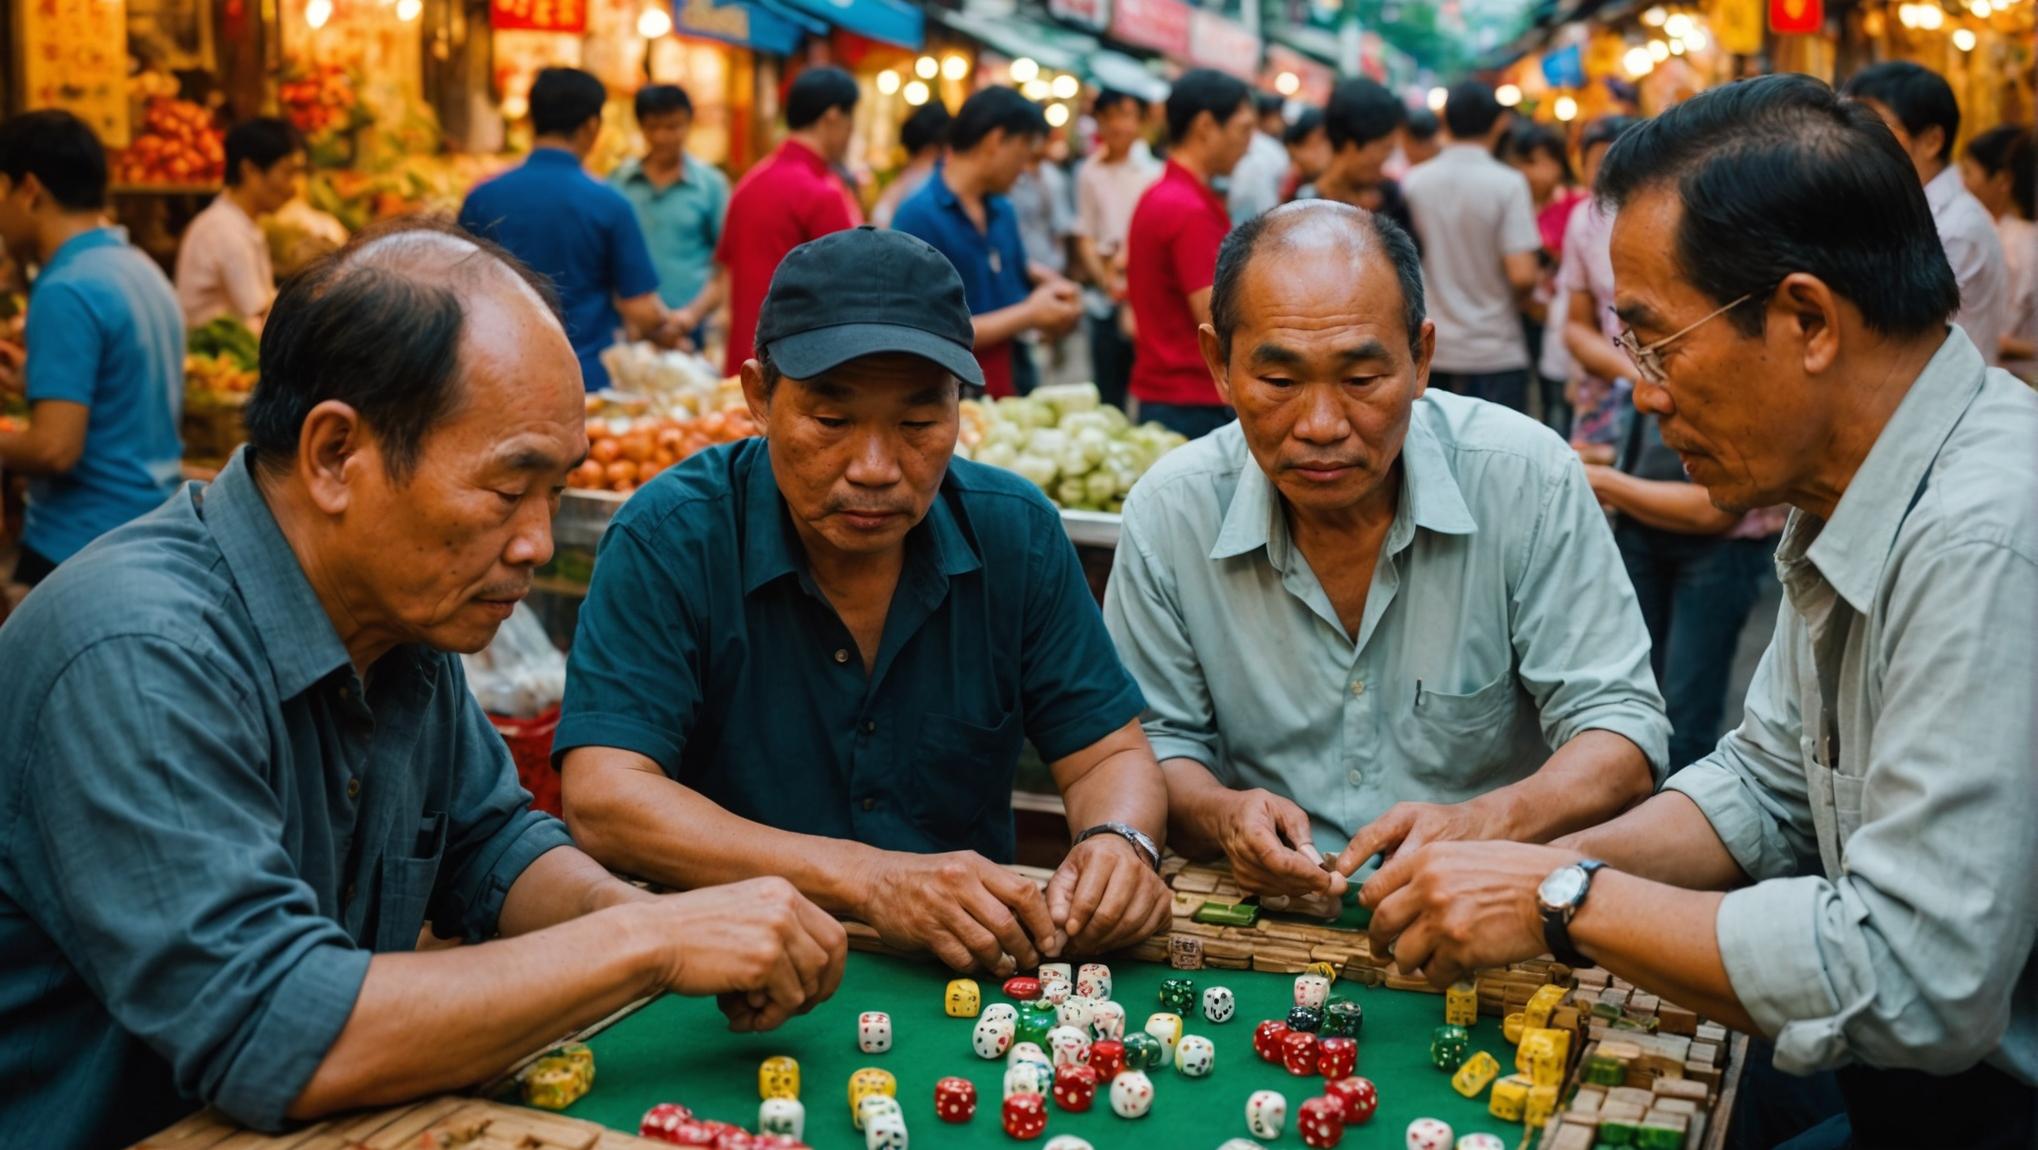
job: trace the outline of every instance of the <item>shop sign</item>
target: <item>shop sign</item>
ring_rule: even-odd
[[[1181,62],[1190,59],[1191,11],[1181,0],[1115,0],[1111,5],[1109,27],[1111,36],[1132,45],[1160,52]]]
[[[1719,49],[1726,53],[1740,55],[1760,54],[1763,50],[1765,17],[1763,0],[1716,0],[1709,22]]]
[[[1189,62],[1198,66],[1225,72],[1250,82],[1257,76],[1261,55],[1261,38],[1239,24],[1202,8],[1191,12]]]
[[[63,108],[86,122],[109,148],[126,147],[131,131],[127,78],[127,24],[125,0],[34,0],[33,10],[25,10],[18,26],[24,95],[28,108]]]
[[[491,26],[497,30],[523,30],[584,35],[588,24],[587,0],[490,0]]]
[[[1048,0],[1048,11],[1054,16],[1066,22],[1095,31],[1103,31],[1111,25],[1111,0]]]
[[[1820,31],[1824,23],[1823,0],[1768,0],[1768,24],[1770,31],[1779,35],[1810,34]]]

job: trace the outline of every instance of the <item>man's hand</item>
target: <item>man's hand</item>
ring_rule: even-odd
[[[1260,789],[1237,792],[1228,803],[1216,831],[1221,846],[1232,865],[1234,876],[1243,891],[1265,895],[1291,895],[1321,894],[1341,898],[1347,886],[1343,875],[1326,870],[1312,840],[1308,815],[1293,801]]]
[[[1030,881],[994,864],[971,851],[931,855],[883,852],[859,886],[867,893],[856,909],[856,916],[873,927],[888,946],[903,950],[927,950],[956,971],[979,969],[1003,978],[1059,954],[1066,940],[1059,933],[1040,890]]]
[[[716,995],[733,1031],[746,1032],[770,1030],[832,996],[841,981],[847,949],[845,928],[781,878],[761,878],[657,898],[635,906],[663,944],[667,956],[660,980],[664,990],[691,996]]]
[[[1058,335],[1072,328],[1081,316],[1080,291],[1069,281],[1057,278],[1043,282],[1032,291],[1027,301],[1032,328],[1050,335]]]
[[[1172,895],[1138,850],[1117,835],[1099,835],[1073,847],[1044,891],[1049,915],[1067,937],[1066,950],[1083,954],[1103,953],[1150,938],[1172,920]]]
[[[1377,853],[1390,857],[1412,852],[1431,842],[1513,838],[1500,812],[1491,804],[1476,800],[1451,805],[1411,802],[1399,802],[1357,832],[1333,865],[1337,872],[1348,877]],[[1371,889],[1377,876],[1362,889]]]
[[[1535,891],[1550,872],[1581,859],[1577,852],[1541,845],[1494,841],[1490,842],[1439,842],[1394,856],[1362,889],[1361,900],[1374,911],[1368,932],[1374,954],[1390,955],[1404,974],[1420,974],[1434,987],[1445,988],[1468,972],[1502,965],[1543,954],[1546,948]]]

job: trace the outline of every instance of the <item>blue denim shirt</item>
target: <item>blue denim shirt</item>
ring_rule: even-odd
[[[276,1130],[349,1017],[373,952],[411,950],[426,920],[441,934],[489,938],[508,888],[537,856],[569,841],[559,821],[530,810],[503,744],[466,689],[457,657],[418,647],[396,648],[360,679],[240,454],[209,487],[194,484],[57,571],[0,630],[0,1077],[0,1144],[45,1148],[125,1145],[207,1102],[252,1127]]]

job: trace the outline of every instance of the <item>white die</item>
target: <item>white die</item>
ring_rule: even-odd
[[[1261,1090],[1253,1093],[1247,1101],[1245,1113],[1249,1132],[1258,1139],[1271,1140],[1280,1137],[1286,1122],[1288,1103],[1284,1096],[1273,1090]]]
[[[1293,1002],[1295,1006],[1319,1010],[1323,1009],[1328,999],[1330,983],[1328,979],[1321,975],[1304,974],[1297,976],[1294,982]]]
[[[1453,1130],[1446,1122],[1433,1118],[1418,1118],[1410,1123],[1406,1131],[1406,1150],[1449,1150],[1452,1144]]]
[[[1011,1047],[1016,1035],[1016,1023],[1012,1020],[1001,1016],[995,1017],[987,1012],[974,1026],[972,1041],[973,1049],[979,1057],[990,1060],[1003,1056]]]
[[[1087,1034],[1093,1018],[1096,1001],[1078,994],[1073,995],[1057,1006],[1058,1023],[1062,1026],[1071,1026],[1083,1030]]]
[[[1062,1134],[1054,1137],[1044,1144],[1042,1150],[1095,1150],[1090,1142],[1076,1135]]]
[[[1161,1042],[1167,1054],[1171,1057],[1182,1037],[1184,1028],[1183,1021],[1180,1016],[1169,1012],[1158,1012],[1149,1016],[1143,1029],[1149,1035]]]
[[[1077,993],[1097,1001],[1109,1000],[1112,990],[1112,974],[1108,965],[1100,963],[1084,963],[1079,969],[1075,984]]]
[[[1062,978],[1044,979],[1041,985],[1041,999],[1058,1006],[1072,996],[1074,990],[1071,983]]]
[[[1070,1026],[1058,1026],[1049,1032],[1048,1041],[1054,1066],[1086,1064],[1092,1042],[1083,1030]]]
[[[1496,1135],[1482,1132],[1464,1134],[1456,1140],[1456,1150],[1506,1150],[1506,1144]]]
[[[865,1150],[909,1150],[909,1137],[903,1113],[894,1111],[873,1117],[865,1127]]]
[[[1034,1042],[1017,1042],[1011,1047],[1006,1057],[1008,1065],[1015,1065],[1022,1062],[1030,1061],[1052,1066],[1051,1061],[1042,1047]]]
[[[1181,1039],[1174,1052],[1174,1063],[1177,1070],[1185,1076],[1199,1078],[1209,1075],[1214,1067],[1214,1044],[1208,1038],[1190,1034]]]
[[[853,1125],[858,1129],[867,1130],[872,1123],[890,1115],[898,1115],[903,1126],[903,1110],[895,1096],[880,1094],[866,1095],[859,1101],[853,1116]]]
[[[1118,1074],[1112,1081],[1110,1091],[1112,1109],[1120,1118],[1142,1118],[1151,1108],[1154,1096],[1153,1086],[1148,1075],[1141,1071],[1128,1071]]]
[[[804,1108],[802,1103],[793,1099],[771,1098],[761,1101],[758,1120],[758,1131],[762,1133],[789,1135],[796,1140],[802,1139],[804,1131]]]
[[[1220,1145],[1216,1150],[1264,1150],[1259,1143],[1245,1138],[1230,1138]]]
[[[1009,1067],[1004,1075],[1003,1096],[1006,1100],[1022,1094],[1046,1095],[1052,1087],[1052,1070],[1034,1062],[1024,1062]]]
[[[1000,1002],[984,1006],[979,1015],[979,1019],[1002,1019],[1012,1022],[1016,1028],[1017,1016],[1017,1007],[1010,1003]]]
[[[1100,1001],[1092,1009],[1091,1028],[1096,1040],[1123,1040],[1126,1023],[1126,1013],[1122,1004],[1111,1001]]]
[[[1202,993],[1202,1012],[1206,1020],[1212,1023],[1221,1024],[1229,1021],[1236,1014],[1236,1002],[1234,994],[1229,988],[1222,986],[1206,987]]]
[[[858,1017],[858,1044],[861,1051],[867,1054],[876,1054],[890,1051],[893,1041],[893,1028],[890,1016],[883,1012],[863,1012]]]
[[[1059,962],[1041,963],[1037,971],[1037,977],[1043,987],[1051,980],[1057,979],[1074,985],[1075,977],[1070,964]]]

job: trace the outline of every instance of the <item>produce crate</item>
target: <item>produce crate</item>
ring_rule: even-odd
[[[242,416],[246,395],[209,396],[202,402],[186,402],[180,429],[186,459],[222,461],[229,457],[247,439]]]
[[[536,717],[524,718],[490,715],[491,723],[509,746],[521,783],[532,795],[534,807],[558,816],[562,813],[559,774],[550,763],[554,738],[561,716],[560,706],[555,705]]]

